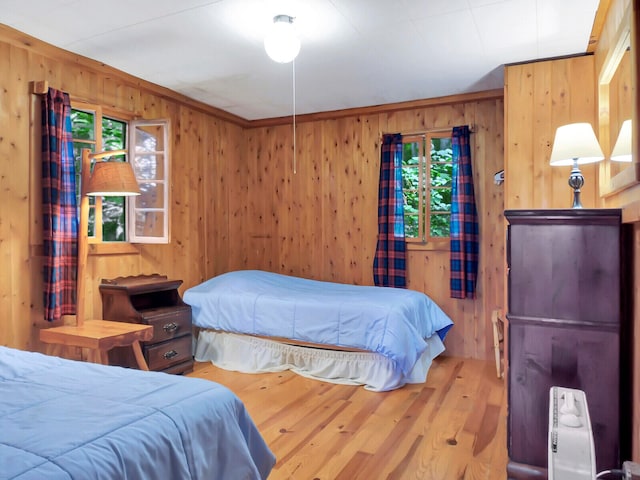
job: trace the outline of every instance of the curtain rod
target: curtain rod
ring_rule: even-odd
[[[400,132],[401,135],[405,136],[422,135],[432,133],[437,133],[448,132],[452,131],[453,127],[443,127],[439,128],[434,128],[424,129],[419,131],[407,132]],[[475,133],[475,125],[468,125],[470,133]],[[381,132],[381,136],[388,133],[399,133],[397,132]]]

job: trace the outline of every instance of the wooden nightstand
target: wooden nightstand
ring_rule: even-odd
[[[141,350],[140,341],[150,340],[154,334],[152,326],[100,320],[87,320],[80,326],[68,325],[40,330],[40,340],[46,343],[54,344],[52,354],[59,355],[63,345],[89,349],[88,361],[108,365],[108,352],[112,349],[118,347],[131,347],[137,366],[142,370],[149,370]]]
[[[103,279],[99,287],[102,299],[103,319],[148,325],[153,328],[153,336],[142,343],[142,352],[150,370],[168,373],[187,373],[193,370],[191,307],[183,302],[177,290],[183,281],[169,279],[165,276],[156,274]],[[110,363],[129,367],[135,360],[128,349],[115,348],[109,353]]]

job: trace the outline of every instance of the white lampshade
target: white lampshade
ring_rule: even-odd
[[[300,50],[301,45],[296,33],[293,23],[293,17],[286,15],[276,15],[273,20],[273,25],[264,40],[265,49],[269,57],[275,61],[281,63],[288,63],[294,60]]]
[[[632,162],[632,120],[629,119],[624,121],[622,125],[616,142],[611,154],[611,160],[619,162]]]
[[[550,160],[550,164],[554,166],[571,166],[575,162],[582,164],[597,162],[604,159],[604,155],[601,149],[593,129],[590,123],[575,123],[558,127],[555,136]]]

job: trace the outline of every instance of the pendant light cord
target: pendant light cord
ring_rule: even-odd
[[[292,62],[292,66],[293,100],[293,157],[293,172],[295,176],[297,168],[296,159],[296,89],[295,62],[295,58]]]

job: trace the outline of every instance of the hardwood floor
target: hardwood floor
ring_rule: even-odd
[[[297,480],[412,479],[437,480],[501,480],[506,478],[506,389],[502,379],[497,379],[494,363],[453,357],[440,357],[434,361],[426,383],[406,386],[391,392],[370,392],[361,387],[338,385],[307,379],[291,372],[260,374],[245,374],[221,370],[207,363],[197,363],[191,376],[213,380],[230,388],[242,400],[278,461],[268,480],[293,479]]]

